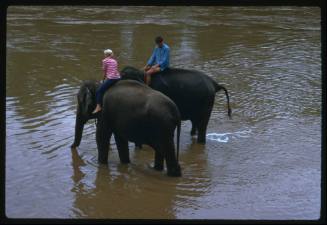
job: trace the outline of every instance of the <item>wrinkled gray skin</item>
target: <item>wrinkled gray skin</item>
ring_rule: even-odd
[[[206,139],[206,131],[214,103],[216,93],[221,90],[224,90],[227,99],[228,115],[231,119],[231,109],[229,103],[229,97],[227,89],[221,85],[220,85],[210,77],[200,71],[175,68],[167,68],[167,69],[152,76],[150,87],[166,95],[176,104],[180,112],[182,120],[190,120],[192,123],[191,135],[198,134],[197,141],[199,143],[205,143]],[[144,73],[136,68],[128,66],[121,71],[122,79],[133,79],[144,83]]]
[[[103,98],[103,102],[102,111],[97,114],[98,121],[97,125],[96,138],[98,150],[98,162],[105,164],[108,162],[108,149],[111,135],[114,134],[115,139],[121,163],[130,163],[128,141],[150,145],[155,151],[155,156],[154,169],[159,170],[163,170],[165,159],[166,163],[168,176],[181,176],[181,170],[178,161],[179,142],[180,130],[180,115],[177,107],[174,102],[164,95],[138,82],[131,80],[119,81],[106,92]],[[74,143],[71,147],[77,147],[80,143],[84,122],[93,117],[92,112],[95,106],[95,92],[97,85],[95,82],[85,81],[80,89],[78,96],[78,108],[76,117],[75,138]],[[175,156],[174,135],[174,131],[177,126],[177,157]]]

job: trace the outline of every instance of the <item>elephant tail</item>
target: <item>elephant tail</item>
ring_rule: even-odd
[[[230,119],[232,118],[231,115],[232,112],[230,106],[229,97],[227,89],[223,86],[218,84],[215,82],[214,81],[216,92],[218,92],[220,90],[224,90],[227,100],[228,114],[228,115]]]
[[[177,160],[177,164],[179,161],[179,155],[180,141],[181,124],[181,120],[179,120],[177,127],[177,149],[176,147],[177,151],[177,155],[176,158]]]

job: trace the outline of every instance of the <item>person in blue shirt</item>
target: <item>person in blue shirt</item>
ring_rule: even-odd
[[[150,58],[147,63],[148,64],[144,67],[145,77],[145,81],[147,85],[149,85],[151,81],[151,75],[158,72],[162,71],[169,67],[169,58],[170,50],[169,46],[165,43],[164,44],[163,39],[160,35],[154,39],[157,46],[156,46]]]

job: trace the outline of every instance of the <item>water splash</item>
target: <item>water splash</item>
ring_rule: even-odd
[[[252,131],[251,129],[246,129],[248,130],[234,132],[230,133],[209,133],[206,135],[207,139],[223,143],[227,143],[230,139],[247,138],[251,136],[249,135],[253,132]]]

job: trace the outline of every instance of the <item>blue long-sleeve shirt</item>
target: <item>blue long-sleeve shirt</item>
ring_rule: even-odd
[[[168,45],[164,43],[162,47],[161,48],[157,47],[154,50],[151,57],[150,58],[147,63],[147,65],[152,66],[158,64],[159,64],[161,71],[169,67],[169,57],[170,49]]]

